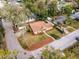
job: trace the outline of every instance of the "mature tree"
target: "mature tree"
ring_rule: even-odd
[[[73,6],[71,5],[66,5],[64,8],[65,15],[66,13],[68,17],[69,15],[70,17],[71,12],[72,14]]]
[[[47,50],[49,49],[46,49],[42,51],[41,59],[49,59],[50,53],[51,52]]]
[[[40,1],[39,3],[38,1],[38,5],[37,3],[35,10],[34,8],[34,13],[37,17],[37,19],[45,20],[46,19],[48,15],[48,11],[47,7],[46,7],[44,2]]]
[[[42,58],[40,59],[77,59],[74,53],[72,53],[69,51],[68,50],[63,53],[62,51],[53,49],[54,48],[48,49],[50,48],[47,48],[42,51],[42,56],[41,54]]]
[[[71,5],[66,5],[64,8],[64,12],[67,16],[67,20],[66,21],[65,20],[66,24],[70,25],[72,23],[72,19],[70,17],[71,13],[72,15],[73,6]]]
[[[18,25],[25,21],[26,20],[26,16],[24,7],[22,6],[17,5],[16,7],[16,5],[12,5],[5,3],[5,6],[7,7],[3,7],[0,11],[0,15],[3,19],[4,17],[4,20],[8,20],[8,21],[12,22],[14,31],[17,31],[18,30],[18,26],[16,25]]]
[[[44,1],[36,0],[33,1],[29,0],[31,1],[25,0],[27,1],[24,0],[25,3],[22,4],[24,4],[26,8],[28,8],[30,12],[34,14],[37,18],[39,21],[39,19],[43,20],[47,18],[48,13],[48,9],[47,9]]]
[[[76,0],[76,2],[78,5],[79,7],[79,0]]]
[[[22,7],[18,6],[13,6],[8,4],[4,5],[7,7],[3,8],[3,12],[2,17],[5,17],[5,19],[10,21],[16,24],[17,24],[22,21],[26,19],[26,16],[24,12],[22,11],[24,11]]]
[[[48,10],[49,16],[56,16],[58,11],[57,5],[57,1],[55,0],[54,1],[50,1],[52,2],[48,5]]]
[[[15,53],[17,53],[16,55],[19,54],[17,53],[17,50],[15,50],[12,52],[9,50],[6,49],[6,50],[2,50],[2,49],[0,49],[0,59],[14,59],[15,56]],[[16,52],[14,53],[14,52]]]

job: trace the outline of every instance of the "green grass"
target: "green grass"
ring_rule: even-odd
[[[24,46],[24,48],[32,46],[32,45],[37,43],[43,40],[48,38],[45,34],[41,34],[35,35],[31,33],[33,32],[27,32],[23,37],[19,38],[19,40],[22,46]],[[56,39],[59,39],[62,35],[57,29],[53,28],[52,30],[48,31],[47,32],[47,33]]]
[[[18,39],[23,41],[20,42],[23,43],[24,41],[25,45],[30,46],[43,40],[47,38],[49,38],[44,34],[35,35],[31,33],[27,33],[21,38]]]
[[[75,29],[79,29],[79,22],[77,21],[75,22],[73,22],[73,23],[68,26],[71,26],[75,28]]]
[[[47,33],[55,38],[55,39],[59,39],[61,36],[62,35],[57,29],[53,28],[52,30],[47,32]],[[58,38],[56,38],[56,37],[57,37]]]
[[[79,43],[77,42],[76,44],[72,44],[74,45],[69,48],[64,50],[65,54],[66,52],[67,50],[68,52],[66,53],[70,52],[72,52],[75,56],[75,57],[79,58]]]
[[[71,28],[67,28],[67,29],[69,32],[73,32],[74,30]]]

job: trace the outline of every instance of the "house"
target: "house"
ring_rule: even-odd
[[[35,21],[37,22],[30,23],[30,26],[34,34],[38,34],[43,32],[42,31],[52,30],[51,29],[53,28],[51,24],[50,23],[46,23],[43,21]]]

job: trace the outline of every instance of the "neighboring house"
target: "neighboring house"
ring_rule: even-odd
[[[77,20],[79,20],[79,12],[75,12],[77,13],[71,15],[71,18]]]
[[[30,26],[34,34],[38,34],[43,32],[42,31],[52,30],[51,29],[53,28],[51,24],[50,23],[46,23],[43,21],[39,21],[31,23],[30,22]]]
[[[56,20],[52,22],[55,24],[62,24],[66,19],[66,17],[64,16],[60,16],[56,17]]]

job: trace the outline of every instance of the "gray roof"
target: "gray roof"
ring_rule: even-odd
[[[61,23],[65,21],[66,19],[66,17],[64,16],[58,16],[54,22],[55,23]]]

